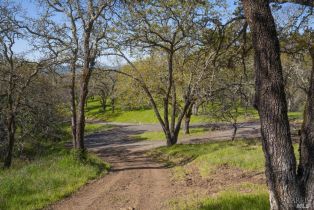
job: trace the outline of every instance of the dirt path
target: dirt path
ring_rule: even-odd
[[[150,149],[164,145],[165,141],[140,141],[132,139],[131,135],[138,134],[149,131],[160,131],[160,125],[141,125],[114,123],[115,128],[109,131],[93,134],[86,137],[86,144],[89,150],[96,152],[97,154],[112,165],[112,169],[109,174],[98,180],[92,182],[82,188],[71,196],[61,201],[50,207],[50,209],[71,210],[77,210],[84,209],[88,210],[99,209],[109,210],[126,209],[146,210],[169,209],[169,199],[173,199],[193,193],[201,194],[206,193],[206,189],[195,187],[179,185],[171,180],[171,170],[145,156],[145,152]],[[231,137],[232,130],[228,126],[222,131],[214,131],[208,134],[194,138],[189,138],[182,140],[182,143],[197,143],[212,140],[226,139]],[[258,125],[254,123],[241,125],[238,134],[240,138],[259,136]],[[210,126],[200,124],[195,126]]]

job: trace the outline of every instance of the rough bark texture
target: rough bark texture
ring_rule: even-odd
[[[255,106],[258,110],[260,118],[263,149],[266,160],[266,172],[267,182],[270,194],[271,209],[295,209],[297,204],[301,197],[297,186],[296,171],[296,161],[293,150],[287,113],[287,105],[286,101],[280,56],[280,49],[273,17],[270,9],[268,0],[242,0],[245,12],[252,34],[255,57],[256,89]]]
[[[72,138],[72,140],[73,148],[77,148],[76,132],[77,128],[77,123],[76,106],[76,97],[75,92],[76,84],[75,86],[76,80],[76,61],[72,61],[71,66],[71,85],[70,89],[71,101],[71,114],[72,112],[71,120]]]
[[[82,150],[83,151],[85,150],[84,139],[85,119],[85,103],[87,99],[88,91],[88,85],[91,73],[90,66],[89,68],[89,63],[88,61],[86,65],[85,63],[85,67],[83,72],[80,90],[79,102],[78,107],[77,130],[76,134],[77,144],[78,149]]]
[[[300,186],[300,190],[306,206],[314,208],[314,45],[310,49],[310,53],[312,61],[312,70],[310,80],[310,86],[308,92],[307,101],[305,110],[304,115],[304,119],[301,132],[300,147],[300,163],[298,169],[298,173]]]

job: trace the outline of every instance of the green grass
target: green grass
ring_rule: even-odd
[[[113,114],[109,106],[105,113],[102,110],[100,101],[97,98],[93,100],[89,100],[88,105],[86,109],[86,114],[87,118],[101,120],[111,122],[115,122],[136,123],[140,124],[149,123],[159,123],[157,119],[153,110],[151,109],[132,110],[128,111],[124,111],[118,108],[116,110]],[[250,108],[247,110],[239,108],[240,115],[238,118],[238,122],[256,121],[260,119],[256,110],[252,108]],[[191,119],[191,123],[213,123],[221,121],[221,120],[213,118],[207,115],[197,115],[199,116],[192,115]],[[291,120],[302,120],[302,112],[289,112],[288,115]],[[162,110],[160,114],[163,114]]]
[[[106,112],[102,111],[101,105],[99,100],[90,100],[86,109],[86,117],[90,119],[94,119],[112,122],[119,122],[140,123],[158,123],[158,121],[153,112],[153,110],[143,110],[123,111],[119,110],[121,109],[116,109],[114,114],[110,111],[112,110],[106,110]]]
[[[151,124],[159,123],[158,120],[155,115],[154,111],[151,109],[144,109],[138,110],[124,111],[118,108],[115,111],[115,113],[112,113],[110,107],[104,113],[101,107],[101,104],[99,100],[95,99],[96,100],[90,100],[88,103],[86,110],[86,117],[90,119],[94,119],[106,121],[111,122],[116,122],[135,123],[142,124],[146,123]],[[191,123],[210,122],[210,120],[208,116],[192,116],[191,121]],[[163,114],[163,112],[160,113]]]
[[[86,123],[85,126],[85,135],[86,135],[103,131],[107,131],[114,128],[114,126],[113,125],[109,125],[96,123]],[[62,129],[65,134],[69,138],[70,138],[71,128],[69,124],[64,124],[61,129]]]
[[[233,142],[227,141],[214,142],[203,144],[180,144],[169,147],[162,147],[152,150],[149,155],[173,168],[173,179],[180,181],[185,180],[186,176],[193,171],[197,170],[204,180],[220,173],[214,170],[219,170],[221,166],[227,166],[244,172],[253,173],[257,172],[257,174],[263,173],[264,169],[264,156],[262,151],[261,144],[258,140],[238,140]],[[250,183],[237,183],[236,179],[233,187],[221,188],[219,192],[209,197],[185,200],[175,200],[172,204],[178,209],[222,210],[230,210],[234,209],[245,210],[263,210],[269,209],[268,193],[265,185]],[[297,155],[297,145],[294,145],[295,152]]]
[[[104,162],[100,158],[93,154],[87,153],[85,160],[79,160],[77,154],[70,150],[65,148],[65,143],[70,136],[70,129],[69,125],[62,125],[62,132],[65,140],[59,142],[41,141],[34,145],[27,144],[24,153],[31,160],[25,160],[17,158],[13,159],[13,164],[11,168],[7,170],[0,169],[0,210],[27,210],[40,209],[69,195],[85,184],[90,180],[99,177],[108,171],[109,165]],[[90,133],[110,129],[111,127],[106,125],[92,124],[86,124],[86,132]]]
[[[219,165],[228,164],[228,165],[246,170],[253,170],[262,171],[264,167],[264,158],[262,150],[260,143],[256,140],[247,141],[243,140],[232,141],[234,142],[228,141],[218,142],[202,144],[178,144],[171,147],[161,147],[153,150],[152,155],[157,157],[161,160],[167,160],[168,164],[176,165],[190,161],[197,167],[201,174],[201,175],[206,176]]]
[[[97,177],[104,173],[108,170],[109,166],[94,155],[88,155],[85,161],[80,161],[69,151],[60,151],[62,152],[52,154],[46,157],[33,161],[33,162],[22,167],[13,167],[12,169],[0,171],[0,209],[15,210],[40,209],[64,197],[69,195],[83,185],[89,180]]]
[[[288,116],[291,121],[295,121],[299,122],[298,121],[302,122],[303,118],[303,112],[290,112],[289,111]]]
[[[174,200],[169,203],[174,209],[187,210],[235,210],[233,209],[240,210],[269,210],[269,203],[268,194],[266,186],[262,186],[248,183],[244,185],[240,186],[236,189],[227,190],[216,194],[216,195],[209,197],[200,199],[196,199],[191,196],[191,199],[187,201],[181,200]],[[238,191],[243,190],[245,187],[250,193],[240,192]]]
[[[152,132],[146,132],[139,134],[133,135],[131,136],[137,138],[135,139],[144,140],[148,140],[152,141],[157,140],[164,140],[165,138],[165,134],[161,131],[154,131]],[[191,128],[190,130],[190,134],[184,134],[184,131],[181,130],[179,134],[179,139],[180,139],[191,136],[199,136],[205,134],[209,130],[205,128]]]
[[[243,193],[231,192],[225,192],[221,193],[218,197],[205,199],[203,201],[197,209],[202,210],[231,210],[235,209],[240,210],[268,210],[269,208],[269,201],[267,191],[266,193],[264,189],[264,192],[258,192],[247,194]]]
[[[227,165],[245,170],[254,171],[264,171],[264,157],[262,149],[261,144],[258,140],[237,140],[232,142],[230,141],[224,141],[214,142],[203,144],[179,144],[169,147],[161,147],[154,150],[150,153],[152,156],[156,157],[162,161],[166,161],[170,165],[179,165],[183,163],[190,162],[189,164],[193,164],[198,169],[202,176],[208,176],[213,169],[214,171],[217,166],[228,164]],[[294,145],[295,153],[297,154],[298,145]]]
[[[98,133],[96,132],[107,131],[113,129],[114,126],[110,125],[103,124],[99,124],[87,123],[85,127],[85,134]]]

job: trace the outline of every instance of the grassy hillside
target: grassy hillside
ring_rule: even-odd
[[[93,100],[89,100],[86,110],[86,117],[90,119],[99,120],[110,122],[138,123],[140,124],[151,123],[158,123],[158,121],[153,110],[152,109],[130,110],[128,111],[122,110],[118,107],[113,114],[110,107],[107,108],[106,112],[103,112],[100,101],[97,97]],[[238,122],[256,121],[260,119],[258,116],[257,111],[252,108],[245,113],[244,109],[238,109],[241,114],[238,118]],[[221,122],[221,119],[216,119],[206,115],[197,115],[199,116],[192,115],[191,123],[210,123]],[[302,120],[302,112],[289,112],[289,118],[294,121],[298,121],[298,122]]]
[[[95,100],[89,100],[86,110],[86,114],[87,118],[101,120],[111,122],[118,122],[137,123],[141,124],[142,123],[158,123],[158,121],[153,110],[151,109],[132,110],[128,111],[122,110],[118,107],[113,114],[110,107],[107,108],[106,112],[103,112],[100,101],[96,98]],[[220,121],[210,117],[206,115],[199,115],[197,116],[193,115],[191,119],[191,123],[215,122]],[[257,114],[255,110],[250,110],[248,115],[244,115],[244,110],[242,115],[239,118],[239,122],[243,121],[247,121],[258,120]],[[163,112],[160,113],[163,114]]]
[[[64,141],[58,143],[44,141],[35,147],[28,148],[26,153],[31,154],[32,159],[22,159],[14,158],[13,165],[9,170],[0,169],[0,210],[27,210],[40,209],[64,197],[69,195],[88,182],[89,180],[94,179],[106,173],[109,169],[109,165],[93,154],[88,154],[84,161],[78,160],[76,155],[70,150],[65,148],[66,140],[70,135],[66,132]],[[87,132],[98,131],[109,128],[106,126],[87,124]],[[69,131],[69,127],[64,127],[64,131]]]

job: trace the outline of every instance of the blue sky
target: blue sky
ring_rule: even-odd
[[[15,52],[18,53],[24,53],[28,59],[35,60],[40,57],[40,54],[35,52],[31,51],[30,52],[31,48],[26,40],[18,40],[14,48]],[[23,13],[25,13],[24,15],[32,17],[36,17],[38,15],[39,11],[38,7],[36,5],[36,0],[12,0],[15,2],[20,4],[23,9]],[[292,10],[297,6],[293,4],[285,4],[283,10],[286,11],[282,13],[283,17],[282,19],[284,19],[286,14],[284,13],[287,13]],[[234,2],[236,1],[234,0],[226,0],[228,5],[228,10],[233,11],[235,7]],[[312,18],[311,25],[312,26],[314,26],[314,18]]]
[[[20,39],[21,40],[17,40],[16,44],[14,47],[15,52],[18,54],[25,55],[28,59],[35,60],[40,57],[40,54],[35,52],[33,52],[31,51],[31,47],[26,40]],[[15,2],[19,4],[20,4],[23,9],[23,12],[25,16],[31,17],[35,17],[38,15],[39,11],[37,4],[38,4],[36,0],[12,0]],[[235,8],[234,4],[234,0],[226,0],[231,10],[232,10]]]

